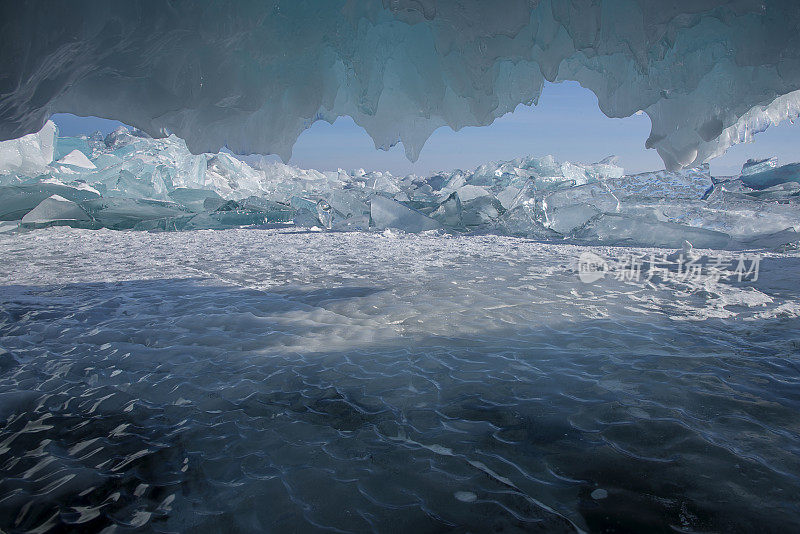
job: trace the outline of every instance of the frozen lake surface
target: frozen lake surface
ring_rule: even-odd
[[[588,250],[612,261],[651,250],[545,244],[508,237],[306,232],[272,229],[156,233],[50,229],[0,237],[0,481],[0,530],[9,532],[69,530],[235,532],[348,531],[414,532],[467,531],[788,531],[800,529],[800,254],[764,253],[757,281],[618,280],[612,273],[588,285],[577,278],[576,259]]]

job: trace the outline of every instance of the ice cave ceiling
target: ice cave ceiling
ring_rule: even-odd
[[[523,103],[536,103],[544,81],[576,80],[597,94],[602,112],[611,117],[626,117],[642,109],[652,120],[652,132],[645,145],[656,149],[670,169],[699,164],[774,123],[796,117],[800,108],[800,4],[795,0],[327,0],[237,1],[144,0],[67,2],[38,0],[0,3],[0,139],[10,139],[39,130],[52,113],[65,112],[118,119],[158,137],[170,131],[185,139],[193,152],[214,151],[225,145],[237,153],[277,153],[287,160],[297,136],[317,120],[334,121],[338,116],[351,115],[383,149],[402,141],[409,159],[415,159],[429,135],[439,126],[485,125]]]

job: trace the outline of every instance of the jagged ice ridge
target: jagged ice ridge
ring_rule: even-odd
[[[283,224],[319,230],[401,230],[407,232],[483,233],[522,236],[541,240],[670,247],[682,246],[686,240],[698,248],[787,247],[797,243],[800,217],[800,164],[778,165],[776,159],[747,162],[739,178],[713,179],[707,167],[626,175],[613,156],[594,164],[561,163],[550,156],[489,163],[470,171],[455,170],[424,177],[413,175],[398,177],[386,172],[345,171],[319,172],[262,160],[252,166],[226,153],[191,154],[184,141],[174,135],[155,140],[143,132],[122,127],[107,136],[57,137],[57,128],[49,121],[39,133],[0,143],[0,221],[5,232],[58,225],[94,228],[153,230],[217,229]]]

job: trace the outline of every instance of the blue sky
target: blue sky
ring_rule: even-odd
[[[396,146],[387,152],[376,150],[370,137],[348,117],[339,118],[333,125],[318,121],[298,139],[290,163],[301,167],[327,170],[363,168],[369,170],[387,170],[395,174],[415,173],[421,175],[457,168],[470,169],[488,161],[505,160],[527,155],[543,156],[550,154],[563,161],[594,162],[612,154],[617,155],[628,173],[662,169],[663,164],[655,151],[643,148],[650,131],[650,120],[645,114],[622,119],[611,119],[602,114],[593,93],[574,82],[546,85],[537,107],[522,106],[485,127],[467,127],[456,133],[446,126],[437,130],[427,142],[417,162],[412,164],[405,158],[402,146]],[[783,164],[800,160],[800,125],[784,123],[756,136],[756,142],[733,147],[723,156],[712,161],[712,172],[717,175],[736,174],[747,158],[777,156]],[[52,116],[64,137],[100,130],[108,133],[122,123],[110,120],[60,114]]]

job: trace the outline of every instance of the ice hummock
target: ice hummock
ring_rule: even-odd
[[[708,165],[677,171],[661,171],[626,175],[614,157],[592,164],[561,162],[552,157],[526,157],[484,164],[471,171],[454,170],[425,177],[359,170],[328,172],[301,169],[279,163],[247,163],[227,153],[194,155],[176,135],[156,140],[139,131],[121,128],[108,135],[55,138],[55,128],[50,122],[38,134],[0,144],[0,221],[20,221],[25,227],[67,224],[98,228],[174,231],[272,225],[287,225],[331,231],[394,229],[409,232],[479,233],[521,236],[535,239],[623,245],[681,247],[686,240],[700,248],[774,247],[799,240],[800,206],[799,163],[779,166],[774,159],[747,163],[738,177],[724,179],[712,178]]]

